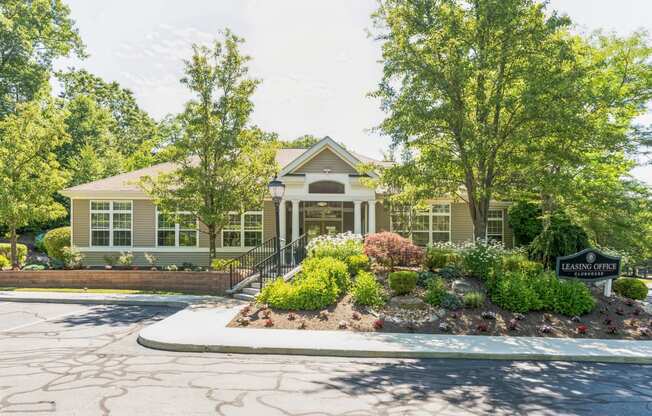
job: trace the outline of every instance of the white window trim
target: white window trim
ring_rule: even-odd
[[[121,249],[128,249],[133,247],[134,239],[134,234],[133,230],[134,226],[134,218],[133,211],[134,205],[133,200],[121,199],[94,199],[89,201],[89,247],[96,248],[105,248],[107,247]],[[132,245],[126,246],[115,246],[113,243],[114,235],[113,237],[114,231],[126,231],[126,229],[120,229],[114,230],[113,225],[113,213],[129,213],[131,216],[131,227],[129,230],[131,234],[130,239]],[[92,235],[93,230],[92,223],[92,215],[95,213],[109,213],[109,246],[94,246]],[[92,210],[93,202],[109,202],[109,210]],[[114,210],[113,206],[115,202],[129,202],[131,206],[130,210]]]
[[[246,211],[240,214],[240,225],[239,229],[240,233],[240,246],[228,246],[228,247],[224,245],[224,232],[233,232],[238,230],[232,229],[222,229],[220,234],[221,236],[221,248],[225,250],[242,249],[250,249],[256,246],[245,246],[245,231],[254,231],[252,230],[245,230],[245,224],[244,219],[245,215],[257,214],[261,216],[261,227],[260,231],[261,237],[261,242],[265,241],[264,240],[264,210],[260,210],[258,211]],[[236,215],[240,213],[233,211],[228,213],[231,215]]]
[[[487,219],[486,230],[485,234],[488,239],[493,236],[500,236],[500,240],[504,245],[505,231],[505,214],[504,209],[500,208],[490,208],[487,214]],[[494,234],[489,234],[488,224],[490,220],[498,221],[498,217],[489,217],[489,211],[500,211],[501,215],[500,217],[501,225],[501,234],[492,233]]]
[[[199,221],[196,217],[196,227],[195,231],[196,235],[196,244],[193,246],[179,246],[179,237],[181,229],[177,220],[175,223],[174,229],[175,235],[175,246],[160,246],[158,242],[159,222],[159,218],[160,212],[157,206],[156,208],[155,229],[155,248],[195,248],[199,247]],[[185,214],[192,214],[191,212],[185,211],[177,211],[174,215]],[[163,229],[167,231],[172,231],[172,228]],[[184,229],[184,231],[188,231],[188,229]]]
[[[433,216],[442,217],[449,217],[448,242],[452,242],[452,207],[450,203],[433,203],[435,204],[430,204],[427,212],[428,213],[424,212],[419,215],[428,215],[428,244],[431,245],[433,244],[433,233],[436,232],[440,233],[444,233],[446,231],[433,230]],[[448,206],[448,213],[440,213],[432,211],[434,205]],[[394,211],[390,210],[390,230],[393,232],[398,232],[394,229],[393,220],[393,212]],[[410,233],[410,240],[412,240],[412,236]],[[422,233],[427,231],[417,231]],[[406,232],[404,231],[397,231],[400,232]]]

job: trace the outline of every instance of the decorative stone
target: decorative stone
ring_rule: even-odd
[[[391,298],[389,302],[390,306],[392,306],[403,309],[417,309],[422,308],[426,306],[425,302],[421,299],[417,297],[411,296],[396,296]]]
[[[452,282],[452,288],[456,293],[463,294],[470,292],[474,290],[473,288],[469,282],[462,279],[457,279]]]
[[[338,328],[341,329],[346,329],[348,326],[348,322],[345,320],[341,320],[338,325]]]
[[[439,330],[440,330],[444,332],[449,332],[450,330],[450,326],[448,323],[444,322],[443,322],[438,325]]]

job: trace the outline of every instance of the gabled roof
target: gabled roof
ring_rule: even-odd
[[[375,163],[378,161],[365,157],[361,157],[354,153],[349,151],[341,145],[329,137],[327,136],[321,140],[295,158],[282,169],[278,176],[281,177],[293,173],[302,166],[307,163],[326,149],[329,149],[345,162],[355,169],[356,169],[358,165],[365,163]],[[378,176],[374,173],[370,174],[375,177]]]
[[[139,185],[139,181],[143,176],[155,177],[163,173],[169,173],[175,170],[177,165],[171,162],[167,162],[87,183],[64,189],[59,193],[69,197],[84,197],[91,195],[103,196],[102,194],[121,192],[125,197],[143,195],[142,190]],[[359,163],[373,163],[381,165],[385,163],[349,151],[328,137],[326,137],[308,149],[278,149],[276,156],[276,161],[281,169],[281,176],[294,170],[308,161],[318,154],[325,148],[329,148],[346,162],[355,168]]]

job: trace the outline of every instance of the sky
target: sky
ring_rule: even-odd
[[[255,108],[251,121],[262,129],[278,133],[282,139],[292,139],[305,134],[331,137],[355,151],[373,157],[379,157],[389,144],[389,139],[371,131],[384,118],[378,102],[367,95],[375,89],[382,74],[379,44],[367,35],[371,26],[370,15],[377,6],[375,0],[113,0],[63,0],[69,5],[90,57],[82,61],[71,59],[58,62],[59,69],[69,67],[84,68],[108,81],[115,81],[134,92],[140,106],[156,119],[181,111],[190,94],[179,82],[183,72],[183,60],[190,57],[192,43],[209,44],[226,27],[247,40],[242,49],[253,58],[250,64],[250,75],[263,81],[253,97]],[[652,32],[652,0],[550,0],[550,7],[570,16],[577,25],[576,30],[585,33],[600,29],[626,35],[640,29]],[[652,166],[635,168],[634,175],[652,185]],[[652,124],[652,111],[640,119],[639,123]]]

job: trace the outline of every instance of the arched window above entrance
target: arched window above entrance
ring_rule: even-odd
[[[323,180],[325,181],[319,181],[309,184],[309,193],[324,194],[345,194],[345,185],[339,182],[331,181]]]

